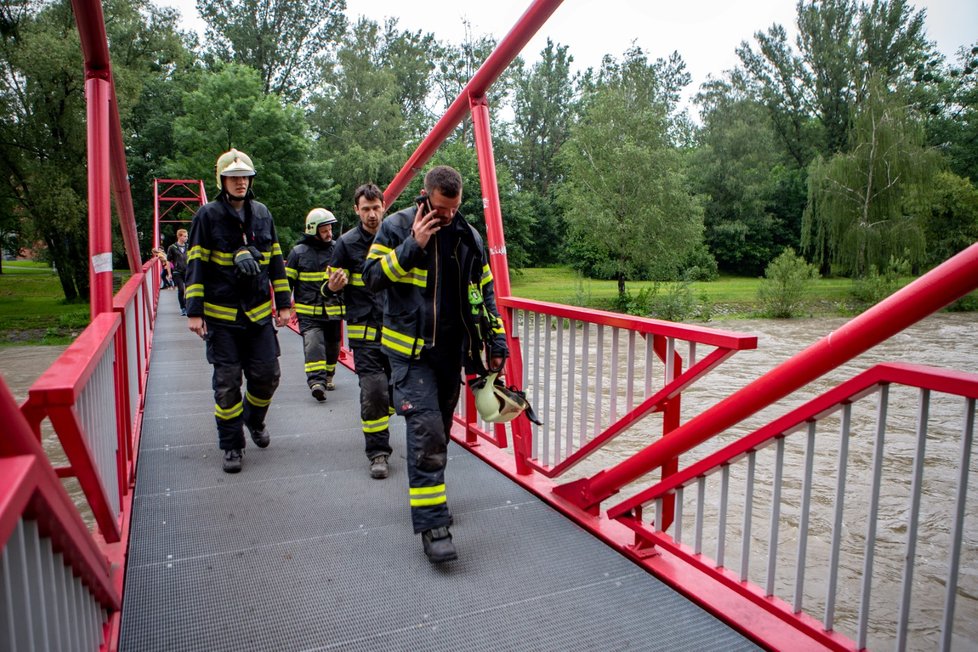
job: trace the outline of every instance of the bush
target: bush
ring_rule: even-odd
[[[682,276],[691,281],[712,281],[719,278],[718,264],[714,256],[703,242],[695,247],[686,255],[681,264]]]
[[[871,265],[866,276],[854,280],[850,295],[856,302],[865,306],[870,306],[875,304],[887,297],[901,287],[901,279],[911,275],[911,267],[909,261],[891,257],[883,274],[879,273],[875,265]]]
[[[806,291],[812,282],[819,277],[816,266],[809,264],[789,246],[765,268],[765,277],[758,289],[758,296],[766,315],[776,318],[789,318],[797,315],[803,304]]]
[[[713,308],[705,296],[695,297],[689,279],[667,283],[655,282],[652,286],[642,288],[636,295],[626,290],[624,295],[616,298],[612,303],[612,310],[638,316],[648,316],[669,321],[680,322],[692,320],[709,321]]]

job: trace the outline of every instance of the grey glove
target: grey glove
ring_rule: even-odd
[[[252,245],[247,247],[242,247],[235,252],[234,260],[236,271],[239,275],[251,277],[257,276],[261,270],[260,262],[263,260],[263,254]]]

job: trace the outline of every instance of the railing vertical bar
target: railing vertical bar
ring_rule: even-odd
[[[748,467],[745,491],[745,504],[743,518],[743,529],[741,556],[741,568],[740,577],[741,581],[746,581],[748,576],[751,545],[753,502],[754,500],[754,483],[756,468],[756,451],[750,451],[748,455]]]
[[[661,497],[657,497],[654,502],[654,530],[660,532],[664,531],[661,525],[663,518],[663,502]]]
[[[609,418],[612,423],[618,419],[618,407],[619,371],[619,351],[620,329],[613,326],[612,331],[611,374],[611,379],[609,387],[610,401],[609,414]]]
[[[774,592],[774,586],[776,571],[777,556],[779,545],[779,532],[781,504],[781,494],[783,477],[785,446],[785,436],[778,436],[776,442],[776,454],[772,492],[771,516],[768,539],[769,543],[765,596],[772,596]]]
[[[6,591],[11,598],[9,602],[13,644],[10,650],[35,649],[32,609],[29,582],[25,557],[24,521],[20,518],[9,538],[3,551],[4,574],[8,584]]]
[[[563,318],[558,318],[557,323],[556,350],[556,365],[555,410],[554,419],[555,423],[554,430],[554,463],[560,463],[564,458],[562,446],[561,420],[564,394],[563,385],[563,373],[564,351],[563,345],[564,337],[564,333]]]
[[[55,599],[57,603],[58,619],[54,622],[57,629],[58,637],[65,642],[62,648],[69,649],[70,633],[70,613],[68,606],[66,567],[64,559],[61,553],[54,554],[52,562],[54,575]]]
[[[519,319],[521,316],[523,320],[516,322],[521,324],[523,333],[520,340],[523,363],[522,368],[522,387],[525,391],[529,384],[529,366],[532,359],[529,355],[530,338],[529,335],[529,321],[530,313],[525,310],[514,310],[514,319]]]
[[[689,347],[688,356],[688,363],[685,367],[690,368],[696,364],[697,360],[697,342],[693,341],[688,342]]]
[[[910,519],[908,524],[906,553],[904,557],[904,569],[899,616],[898,615],[896,649],[905,649],[907,645],[907,633],[910,614],[914,565],[919,524],[919,520],[927,427],[929,416],[930,390],[921,388],[919,403],[916,449],[912,473]]]
[[[645,353],[644,378],[644,399],[652,395],[653,367],[654,352],[653,341],[653,335],[648,333],[643,336]]]
[[[583,447],[587,441],[586,436],[586,432],[588,417],[588,408],[590,404],[588,391],[589,387],[590,343],[590,337],[591,325],[586,322],[582,322],[583,334],[583,349],[581,375],[581,394],[580,407],[581,411],[579,429],[579,447]]]
[[[532,361],[533,369],[533,405],[544,409],[540,410],[542,415],[548,415],[549,407],[548,403],[541,405],[539,400],[540,386],[540,364],[541,358],[540,335],[542,317],[542,313],[534,312],[534,325],[533,354],[523,359],[527,361]],[[546,435],[545,427],[538,426],[537,424],[532,424],[533,431],[536,435],[533,439],[533,454],[536,459],[540,459],[540,440],[545,439]]]
[[[68,648],[68,641],[61,641],[59,624],[60,619],[59,602],[59,596],[56,570],[54,566],[54,554],[53,545],[50,537],[42,537],[40,541],[40,552],[42,581],[45,588],[45,595],[49,597],[45,599],[46,619],[49,624],[47,628],[50,638],[49,644],[52,650],[62,650]]]
[[[573,397],[575,390],[575,379],[579,372],[579,368],[576,363],[579,359],[576,347],[576,329],[577,322],[574,320],[568,320],[569,326],[569,334],[566,396],[568,397],[566,409],[565,446],[566,453],[568,456],[573,452],[574,448],[573,428],[574,424],[574,404]]]
[[[674,540],[680,544],[682,543],[683,525],[683,505],[684,487],[681,486],[676,489],[676,501],[673,530],[674,528]]]
[[[636,333],[633,329],[628,331],[627,354],[627,365],[626,412],[631,410],[635,407],[634,394],[634,384],[636,357]]]
[[[69,567],[64,566],[69,619],[69,632],[68,636],[70,640],[79,641],[83,639],[83,634],[77,588],[77,580],[73,575]]]
[[[24,558],[28,581],[31,586],[30,597],[32,604],[32,622],[34,629],[34,638],[39,650],[46,650],[51,649],[49,639],[47,603],[48,593],[45,586],[41,552],[41,538],[38,525],[35,520],[25,520],[24,525]]]
[[[804,467],[804,474],[800,507],[798,537],[798,550],[796,562],[795,587],[795,592],[793,600],[793,613],[799,613],[803,607],[805,569],[807,554],[807,543],[812,486],[816,425],[816,421],[809,421],[808,426],[808,433]]]
[[[702,554],[703,525],[705,498],[705,486],[706,480],[705,476],[700,476],[697,481],[697,502],[695,520],[694,545],[694,550],[695,554]]]
[[[667,384],[673,380],[675,376],[675,366],[674,362],[675,354],[675,338],[671,337],[666,337],[666,382]]]
[[[717,566],[721,567],[725,566],[725,553],[726,531],[729,488],[730,464],[724,463],[721,469],[721,490],[719,504],[719,512],[717,541],[716,560]]]
[[[602,415],[606,412],[603,408],[604,404],[603,388],[604,368],[604,324],[598,324],[597,329],[597,352],[595,376],[596,380],[596,387],[594,411],[594,423],[593,436],[597,437],[601,430],[602,422]]]
[[[955,502],[955,508],[950,540],[951,547],[945,595],[945,603],[942,622],[940,650],[951,650],[955,606],[963,536],[970,462],[974,436],[976,402],[974,398],[965,399],[961,453],[958,471],[958,483]]]
[[[867,644],[876,537],[879,509],[879,502],[884,454],[884,444],[888,409],[889,385],[885,384],[880,386],[877,409],[876,434],[874,439],[871,486],[869,501],[869,509],[860,594],[860,601],[857,625],[857,647],[864,650]]]
[[[843,406],[840,430],[840,438],[837,468],[837,477],[832,534],[830,545],[830,551],[824,620],[823,625],[826,630],[832,630],[834,626],[834,616],[839,568],[839,560],[842,536],[849,440],[851,425],[852,403],[846,402]]]
[[[552,332],[552,315],[547,315],[545,320],[544,365],[544,400],[545,412],[548,416],[544,420],[543,431],[543,465],[551,465],[550,445],[551,435],[554,428],[553,411],[550,402],[551,384]]]

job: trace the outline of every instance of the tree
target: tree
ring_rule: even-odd
[[[754,100],[747,97],[730,84],[719,80],[711,80],[696,98],[701,107],[702,127],[698,135],[699,146],[692,153],[691,177],[697,192],[705,197],[704,216],[706,241],[721,268],[732,273],[753,276],[760,275],[770,260],[786,246],[796,246],[804,197],[804,187],[793,191],[781,182],[791,164],[778,145],[768,111]]]
[[[978,42],[969,47],[959,49],[956,55],[957,61],[949,66],[936,78],[937,88],[934,101],[928,113],[928,143],[938,148],[945,154],[951,170],[960,177],[970,178],[972,182],[978,182]],[[922,68],[916,73],[925,81],[935,80],[934,72]]]
[[[626,280],[638,278],[672,278],[687,252],[702,241],[702,210],[696,198],[690,193],[680,153],[670,140],[670,109],[676,105],[685,67],[678,57],[650,64],[638,47],[629,50],[621,64],[607,57],[592,89],[584,99],[581,120],[572,127],[570,137],[560,152],[568,174],[558,196],[566,211],[576,268],[618,281],[619,297],[624,298]]]
[[[329,52],[346,29],[345,0],[197,0],[197,10],[207,24],[205,31],[208,53],[218,61],[233,62],[249,66],[259,71],[263,93],[277,94],[289,100],[298,100],[312,81],[320,59]]]
[[[87,178],[85,166],[78,163],[86,160],[84,73],[81,50],[71,6],[67,1],[37,2],[21,4],[4,3],[0,36],[0,109],[6,118],[0,125],[0,172],[21,217],[22,237],[29,242],[44,241],[47,255],[56,268],[65,298],[70,301],[88,299]],[[137,101],[144,80],[171,65],[180,50],[180,39],[175,30],[176,19],[174,10],[162,10],[144,1],[111,0],[103,6],[119,108],[123,121]]]
[[[870,93],[857,112],[853,130],[853,142],[849,152],[837,154],[829,159],[816,159],[809,173],[809,200],[803,219],[802,243],[819,264],[832,263],[843,273],[860,276],[866,274],[872,266],[884,270],[891,258],[903,258],[916,266],[924,261],[925,241],[920,222],[906,211],[905,199],[913,188],[930,179],[939,168],[940,160],[936,152],[922,148],[922,134],[910,119],[901,97],[878,81],[870,86]]]
[[[182,95],[183,114],[174,121],[174,151],[166,166],[167,173],[173,178],[203,178],[208,188],[216,190],[213,172],[217,156],[233,147],[246,152],[254,160],[257,171],[254,188],[257,198],[270,207],[282,236],[283,227],[301,233],[304,217],[310,208],[321,205],[335,205],[339,194],[330,177],[329,166],[314,157],[306,123],[299,108],[284,103],[277,95],[264,95],[261,78],[256,70],[236,64],[228,64],[215,71],[202,74],[197,88]],[[283,247],[290,241],[287,233]]]

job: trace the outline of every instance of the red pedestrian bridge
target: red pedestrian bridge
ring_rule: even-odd
[[[978,534],[973,445],[978,374],[896,362],[875,365],[812,397],[801,392],[814,381],[978,287],[978,243],[710,407],[683,410],[683,395],[720,365],[737,365],[736,353],[758,346],[752,335],[528,300],[511,293],[485,92],[561,2],[536,0],[385,189],[390,205],[463,117],[471,116],[477,144],[491,264],[511,352],[505,374],[526,389],[544,425],[521,418],[505,426],[481,422],[468,395],[456,414],[447,482],[460,560],[439,566],[429,565],[409,524],[402,422],[392,418],[393,468],[387,481],[370,480],[362,448],[355,375],[343,369],[325,405],[311,400],[305,385],[300,338],[281,332],[283,378],[268,415],[272,446],[247,450],[243,474],[222,474],[216,446],[208,368],[200,341],[187,330],[172,293],[160,292],[158,260],[141,263],[100,3],[74,0],[86,63],[89,128],[89,212],[92,291],[92,322],[17,404],[0,378],[0,648],[7,650],[542,650],[865,649],[972,649],[978,645]],[[158,181],[156,230],[174,203],[201,204],[207,199],[199,181]],[[110,206],[119,212],[131,273],[119,292],[112,291]],[[44,426],[53,430],[68,462],[51,464],[40,443]],[[759,427],[743,427],[747,419],[773,409],[777,415]],[[891,415],[910,411],[914,428],[898,425]],[[63,486],[69,478],[82,490],[74,501]]]

